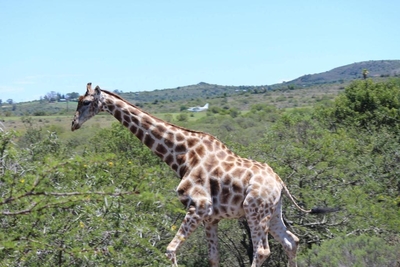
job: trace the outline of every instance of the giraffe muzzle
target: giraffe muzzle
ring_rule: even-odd
[[[71,128],[71,132],[72,131],[79,129],[80,127],[79,123],[76,123],[74,119],[72,122]]]

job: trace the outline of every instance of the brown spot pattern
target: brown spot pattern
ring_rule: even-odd
[[[177,133],[176,136],[176,140],[179,142],[181,142],[185,140],[185,136],[183,134],[179,133]]]
[[[205,155],[205,150],[203,146],[198,146],[196,149],[196,153],[197,153],[199,157],[204,157]]]
[[[188,148],[192,148],[193,147],[198,143],[198,139],[196,138],[188,138],[186,142],[187,142],[187,144]]]
[[[185,145],[183,144],[177,144],[175,148],[175,152],[178,153],[186,152],[186,150],[187,150]]]
[[[114,116],[117,120],[121,121],[121,111],[117,109],[114,111]]]
[[[144,137],[143,142],[147,147],[151,148],[155,141],[151,136],[150,134],[146,133]]]
[[[210,186],[211,196],[218,196],[221,190],[219,180],[215,178],[211,177],[210,180]]]
[[[189,208],[178,234],[168,247],[168,255],[172,259],[183,238],[187,237],[201,221],[208,222],[207,230],[214,229],[209,226],[211,221],[216,223],[223,218],[245,216],[252,231],[251,236],[265,243],[267,242],[264,231],[252,229],[261,222],[266,222],[271,219],[271,233],[275,239],[284,244],[290,262],[295,256],[298,238],[288,231],[279,216],[273,216],[274,211],[281,209],[279,200],[283,183],[268,165],[251,160],[238,157],[222,143],[212,136],[194,131],[187,131],[183,128],[171,125],[154,117],[127,103],[119,97],[111,93],[106,95],[103,104],[107,105],[104,109],[108,111],[141,140],[145,145],[149,147],[173,169],[182,179],[177,189],[180,201]],[[215,233],[206,232],[212,249],[217,250],[217,237]],[[255,249],[255,260],[263,260],[268,256],[261,246]],[[213,259],[214,265],[218,265],[218,259]],[[263,261],[257,261],[257,265],[261,265]],[[214,213],[209,215],[210,207]],[[78,108],[83,105],[78,102]],[[81,102],[84,97],[80,97]]]
[[[156,148],[156,151],[162,154],[166,154],[167,152],[167,150],[165,146],[161,144],[158,144]]]

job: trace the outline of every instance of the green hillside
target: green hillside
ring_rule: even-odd
[[[211,84],[204,82],[175,88],[135,92],[120,92],[121,97],[151,112],[179,112],[191,106],[202,105],[209,101],[210,107],[227,109],[234,108],[247,111],[249,104],[266,103],[281,108],[304,106],[309,106],[324,99],[331,99],[352,80],[362,79],[362,72],[365,68],[369,72],[368,77],[379,81],[400,75],[400,60],[378,60],[361,62],[339,67],[322,73],[305,75],[289,82],[269,85],[252,85],[230,86]],[[46,100],[9,104],[2,101],[0,117],[19,116],[67,115],[71,115],[76,106],[76,102],[47,102]]]
[[[297,261],[299,266],[399,266],[400,236],[400,153],[400,77],[389,81],[377,82],[372,79],[352,81],[343,89],[337,88],[338,96],[325,99],[323,93],[330,88],[320,84],[303,90],[287,89],[255,94],[216,97],[208,99],[214,106],[207,112],[192,113],[186,112],[168,113],[155,115],[175,124],[191,129],[209,132],[223,142],[238,155],[269,164],[285,183],[300,205],[306,209],[314,207],[339,207],[339,211],[328,214],[308,214],[298,211],[287,197],[283,197],[283,218],[290,231],[300,237]],[[0,127],[0,266],[172,266],[164,254],[167,246],[174,236],[185,215],[185,208],[180,202],[175,191],[181,181],[171,169],[138,140],[135,136],[108,114],[100,114],[89,120],[77,131],[70,130],[73,108],[64,116],[6,117]],[[222,220],[219,224],[218,235],[221,266],[243,267],[250,266],[253,250],[248,223],[242,218],[238,220]],[[208,266],[204,227],[200,225],[181,247],[177,254],[179,266]],[[281,245],[272,236],[269,240],[271,255],[263,266],[284,267],[288,260]],[[160,101],[146,106],[153,110],[176,102]],[[246,111],[236,109],[242,101],[246,101]],[[305,95],[314,95],[307,104]]]
[[[141,92],[126,92],[121,94],[124,98],[133,102],[142,103],[167,100],[172,101],[176,101],[183,100],[187,101],[199,98],[206,99],[224,96],[240,95],[248,93],[263,93],[271,91],[291,89],[299,89],[314,88],[321,85],[327,85],[325,89],[355,80],[363,78],[362,73],[364,69],[369,71],[368,77],[373,78],[400,76],[400,60],[381,60],[377,61],[368,61],[351,64],[339,67],[322,73],[305,75],[289,82],[267,85],[253,85],[229,86],[210,84],[203,82],[193,85],[184,86],[175,88]]]
[[[335,68],[331,70],[322,73],[305,75],[293,80],[287,83],[296,85],[307,86],[314,85],[316,84],[333,83],[362,79],[363,77],[362,73],[364,69],[369,71],[368,77],[374,78],[381,77],[387,77],[400,76],[400,60],[385,60],[373,61],[371,60],[347,65]]]

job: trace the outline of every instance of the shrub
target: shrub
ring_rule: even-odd
[[[378,127],[387,126],[391,127],[395,126],[399,127],[400,113],[400,86],[393,82],[375,83],[371,80],[366,80],[364,81],[356,81],[350,84],[345,90],[344,94],[342,94],[335,100],[335,104],[332,110],[332,116],[340,123],[355,124],[367,129],[372,126]]]
[[[178,114],[176,118],[177,120],[177,121],[181,122],[185,122],[188,121],[188,114],[186,113],[182,113]]]
[[[356,236],[340,237],[327,241],[326,241],[319,246],[315,246],[302,255],[298,256],[298,266],[316,267],[319,266],[323,267],[338,266],[349,267],[354,266],[377,267],[385,266],[388,267],[396,267],[400,260],[398,253],[400,250],[400,245],[391,245],[383,239],[375,236],[360,235],[362,236]]]

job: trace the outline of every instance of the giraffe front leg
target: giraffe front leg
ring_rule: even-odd
[[[178,267],[177,260],[176,261],[176,256],[175,252],[169,251],[167,248],[167,252],[165,254],[170,261],[172,262],[172,266],[177,267]]]
[[[206,236],[208,244],[209,262],[209,266],[214,267],[218,267],[219,265],[219,261],[218,240],[218,234],[217,236],[218,222],[220,221],[216,220],[218,221],[206,222],[205,225]]]
[[[173,239],[169,244],[167,248],[166,256],[170,259],[173,265],[174,266],[178,266],[177,263],[176,256],[176,252],[180,246],[190,235],[198,226],[202,220],[202,216],[199,215],[194,206],[190,206],[190,207],[178,231]]]

